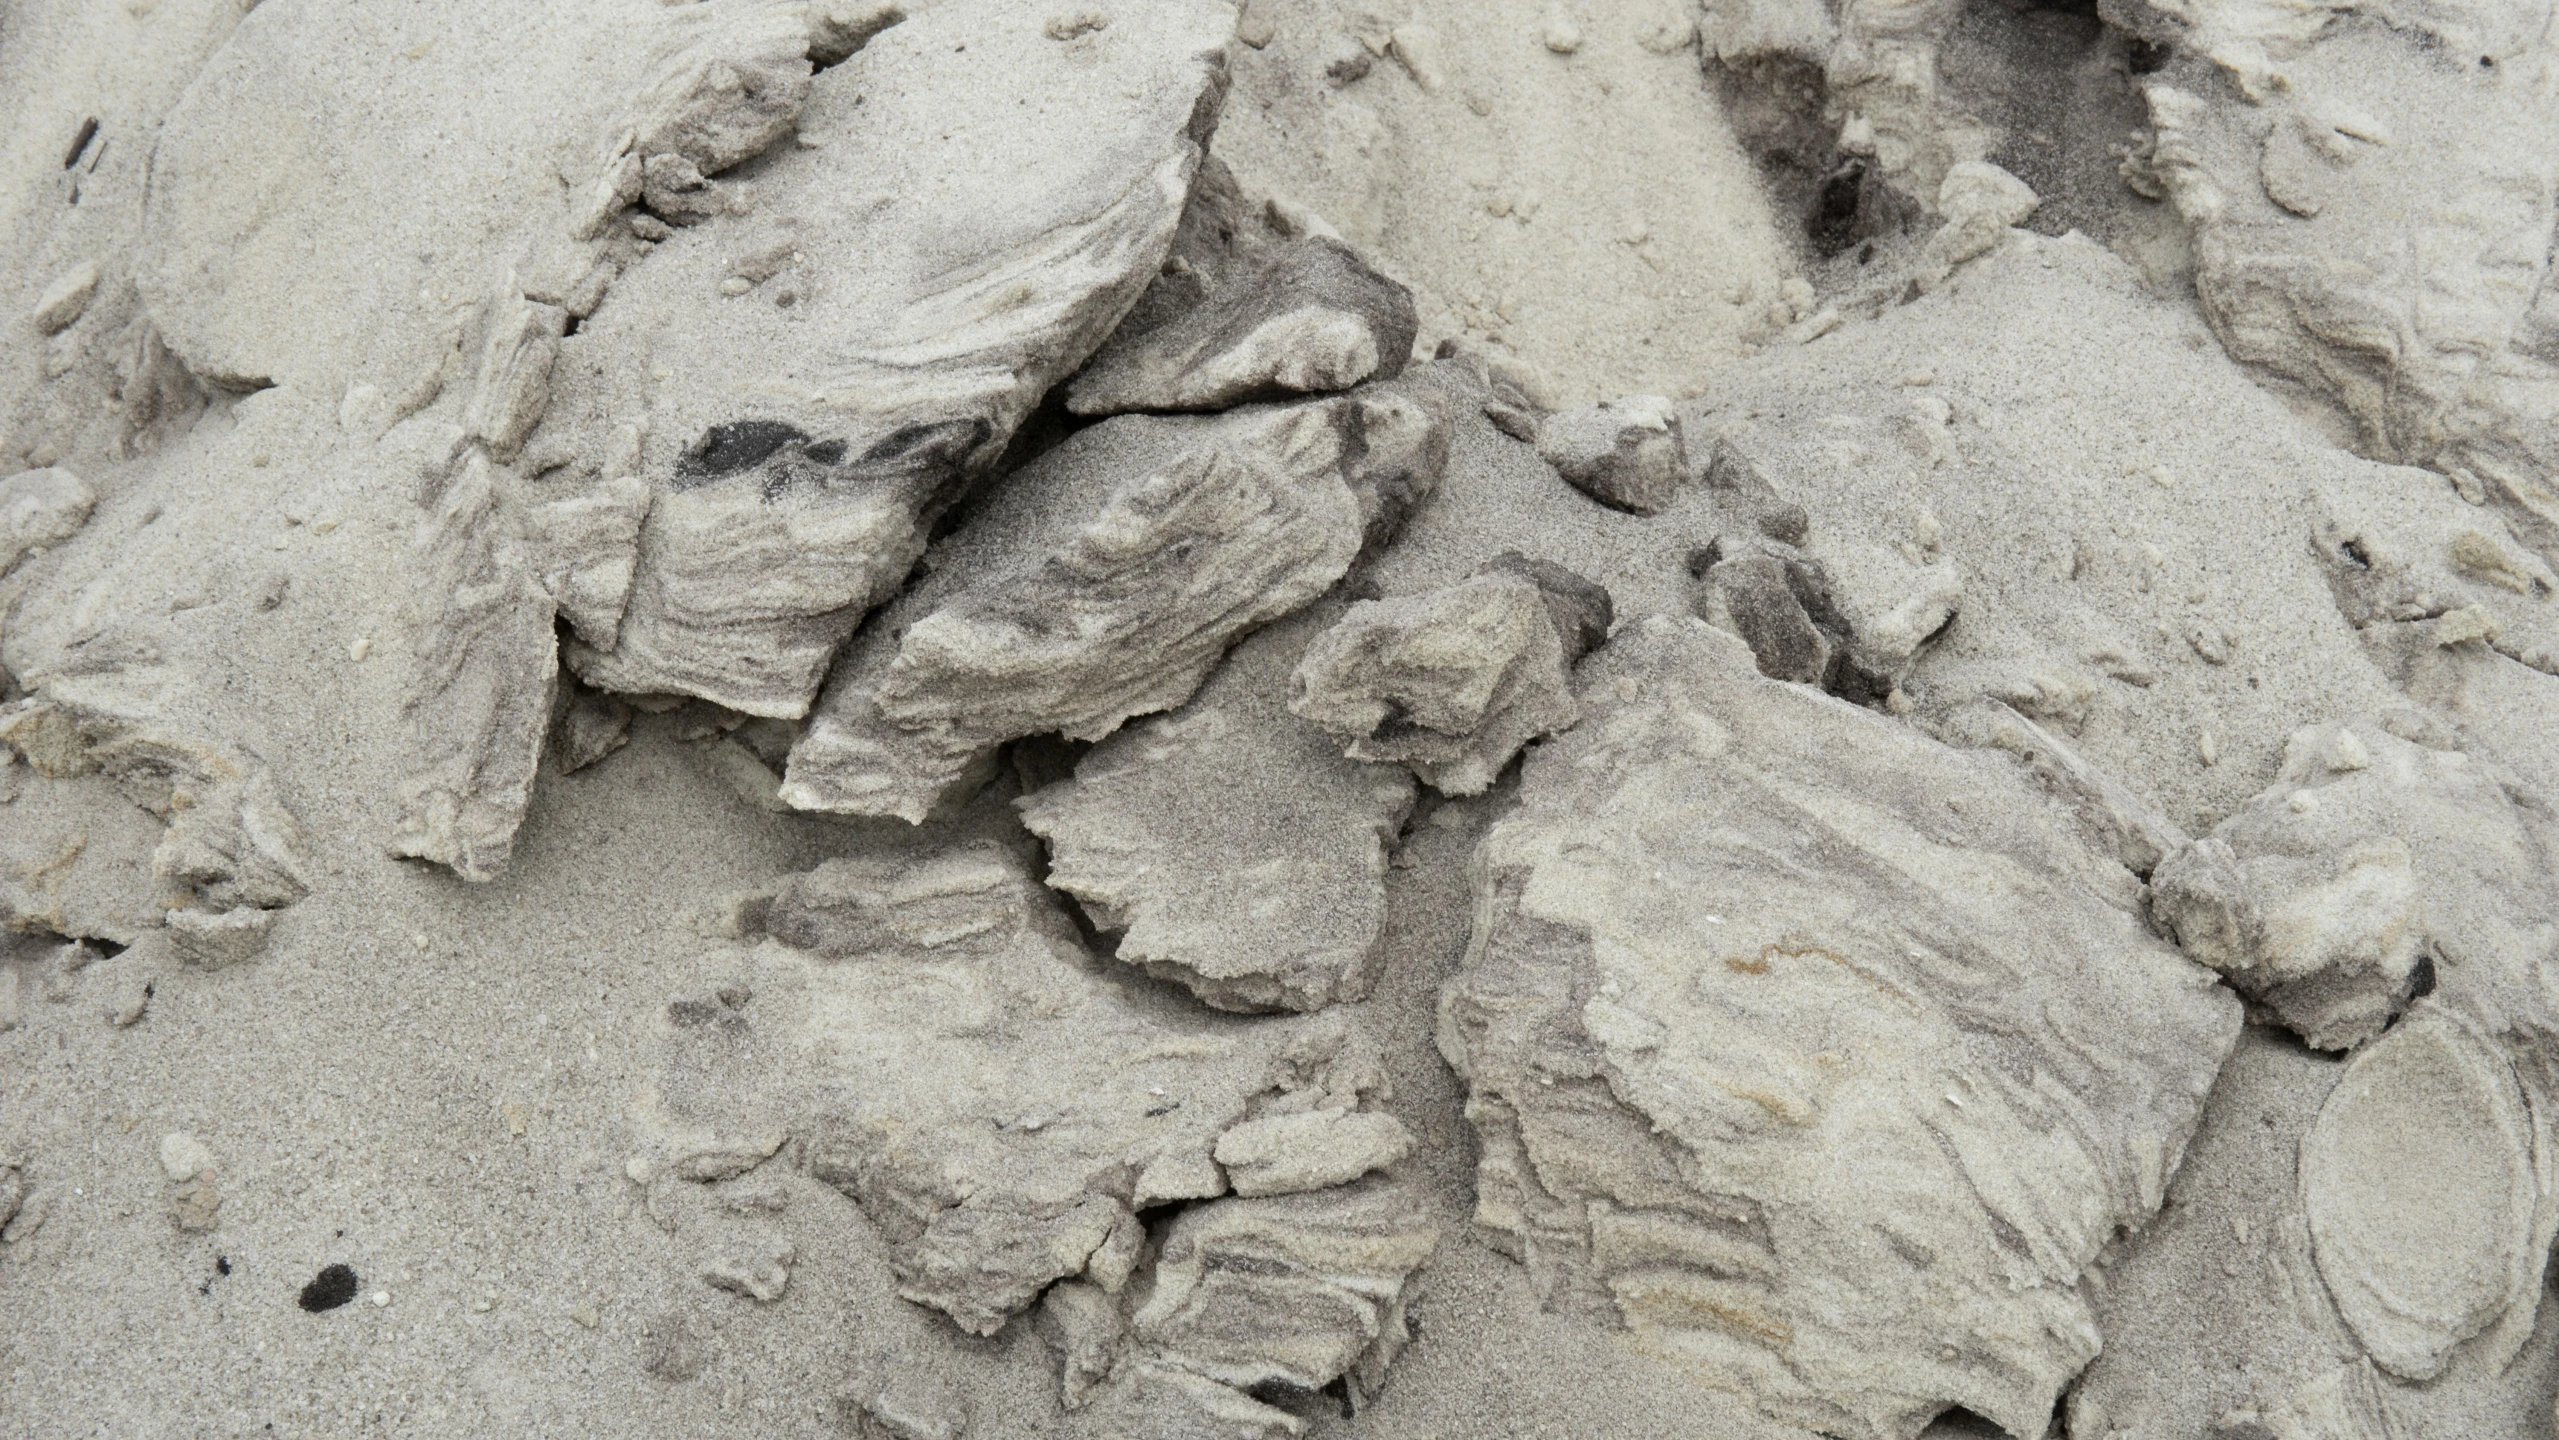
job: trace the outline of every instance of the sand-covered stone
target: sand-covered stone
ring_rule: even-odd
[[[2302,1201],[2323,1279],[2356,1338],[2384,1371],[2414,1381],[2440,1374],[2456,1345],[2494,1326],[2520,1305],[2527,1329],[2550,1245],[2551,1186],[2536,1166],[2546,1162],[2547,1142],[2504,1051],[2444,1007],[2428,1005],[2354,1057],[2303,1143],[2300,1162]]]
[[[1348,389],[1364,380],[1395,378],[1410,357],[1418,324],[1410,291],[1378,272],[1337,236],[1288,228],[1244,194],[1228,167],[1212,159],[1201,167],[1165,264],[1123,323],[1066,388],[1066,405],[1077,414],[1220,409],[1241,402]]]
[[[1321,607],[1261,631],[1234,649],[1197,695],[1171,713],[1138,721],[1094,746],[1067,779],[1019,801],[1024,823],[1050,845],[1049,884],[1076,897],[1097,926],[1119,933],[1114,957],[1185,986],[1209,1004],[1232,1011],[1307,1010],[1367,995],[1379,969],[1388,847],[1414,804],[1415,784],[1401,768],[1346,759],[1326,733],[1286,709],[1289,671],[1327,611]]]
[[[1220,1136],[1213,1153],[1237,1195],[1247,1197],[1292,1194],[1343,1184],[1402,1159],[1413,1147],[1412,1135],[1389,1114],[1328,1109],[1267,1116],[1235,1126]]]
[[[123,811],[138,810],[161,823],[148,852],[148,876],[124,874],[122,908],[195,904],[214,911],[284,908],[310,892],[312,863],[303,828],[279,795],[274,779],[257,757],[191,735],[161,719],[44,694],[0,707],[0,741],[47,781],[78,782],[93,775],[110,781],[122,808],[108,809],[108,795],[63,793],[61,818],[85,835],[94,830],[104,856],[121,849],[116,840],[137,835]],[[37,865],[20,871],[21,879],[60,898],[63,878],[89,848],[89,840],[67,836],[58,872]],[[11,804],[26,831],[37,831],[35,796],[23,794]],[[134,936],[101,932],[123,944]]]
[[[614,283],[613,301],[563,346],[553,388],[578,431],[644,427],[639,473],[655,487],[629,612],[613,649],[575,648],[570,663],[604,689],[689,692],[755,715],[796,716],[807,710],[838,644],[908,574],[939,512],[993,463],[1044,392],[1092,354],[1158,272],[1223,93],[1224,7],[1199,0],[1143,0],[1069,46],[1046,37],[1039,8],[1002,0],[962,0],[890,27],[813,81],[795,126],[802,144],[777,152],[756,175],[752,213],[702,214]],[[767,290],[723,293],[741,254],[778,246],[791,268]]]
[[[1468,1113],[1482,1142],[1477,1216],[1563,1302],[1600,1310],[1785,1419],[1840,1435],[1906,1437],[1955,1404],[2021,1435],[2041,1430],[2060,1390],[2100,1348],[2082,1277],[2104,1248],[2155,1211],[2239,1019],[2237,1004],[2146,930],[2131,873],[2065,824],[2006,760],[1948,749],[1880,717],[1760,676],[1745,646],[1697,620],[1658,618],[1623,633],[1582,668],[1585,722],[1529,761],[1520,810],[1489,833],[1475,862],[1479,913],[1467,969],[1444,993],[1440,1043],[1469,1084]]]
[[[2346,24],[2235,0],[2189,7],[2132,2],[2110,7],[2121,25],[2172,52],[2173,61],[2141,83],[2152,131],[2129,173],[2194,227],[2195,292],[2228,352],[2285,390],[2318,405],[2364,455],[2439,469],[2516,520],[2547,558],[2559,544],[2559,496],[2548,480],[2559,454],[2559,375],[2548,351],[2548,274],[2559,160],[2540,140],[2559,114],[2550,78],[2559,54],[2539,11],[2462,3],[2406,14],[2350,5]],[[2412,193],[2431,197],[2422,219],[2404,208]]]
[[[60,466],[22,471],[0,480],[0,574],[7,574],[31,549],[58,544],[74,536],[87,520],[96,500],[95,492],[76,474]]]
[[[2416,996],[2422,963],[2425,984],[2497,1028],[2542,1013],[2541,974],[2559,955],[2559,935],[2549,923],[2559,901],[2547,848],[2508,791],[2515,781],[2463,751],[2423,747],[2368,722],[2306,727],[2287,744],[2283,767],[2268,790],[2158,867],[2151,908],[2192,958],[2212,966],[2315,1047],[2345,1050],[2372,1038]]]
[[[1566,482],[1606,506],[1638,515],[1653,515],[1667,507],[1686,473],[1687,461],[1679,417],[1669,399],[1634,395],[1545,417],[1535,433],[1539,452]]]
[[[1188,700],[1233,641],[1316,600],[1436,483],[1447,451],[1447,423],[1426,394],[1387,387],[1196,422],[1121,416],[1078,435],[1014,476],[927,562],[930,572],[847,649],[790,760],[782,797],[794,807],[921,819],[978,779],[999,744],[1047,731],[1097,741],[1129,719]]]
[[[1289,680],[1291,710],[1348,742],[1344,753],[1354,760],[1401,763],[1441,792],[1458,797],[1483,793],[1527,743],[1571,727],[1581,716],[1570,686],[1572,665],[1607,636],[1613,610],[1607,591],[1568,570],[1512,552],[1462,583],[1415,595],[1360,602],[1311,643]]]

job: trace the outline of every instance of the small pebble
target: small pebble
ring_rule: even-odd
[[[376,1290],[370,1298],[371,1302],[376,1308],[386,1308],[391,1302],[391,1295],[385,1290]]]
[[[722,281],[719,288],[721,294],[732,297],[745,294],[752,286],[743,277],[731,276]]]
[[[373,646],[372,637],[360,637],[351,644],[349,650],[350,660],[357,662],[363,662],[368,658]]]

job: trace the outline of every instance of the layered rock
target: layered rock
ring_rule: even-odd
[[[1569,688],[1573,663],[1607,637],[1613,610],[1607,591],[1566,569],[1511,552],[1462,583],[1418,595],[1359,603],[1309,645],[1289,682],[1291,710],[1349,742],[1344,753],[1353,760],[1401,763],[1442,793],[1461,796],[1485,792],[1526,743],[1571,727],[1581,715]]]
[[[533,558],[502,505],[492,467],[475,452],[431,496],[416,539],[413,582],[433,617],[420,638],[402,711],[411,735],[412,767],[400,791],[391,853],[443,863],[467,880],[491,881],[504,872],[527,807],[544,738],[551,723],[558,671],[554,600],[536,577]]]
[[[1519,812],[1493,829],[1477,858],[1478,919],[1467,969],[1443,995],[1441,1046],[1469,1083],[1468,1113],[1483,1143],[1477,1216],[1564,1302],[1598,1308],[1783,1417],[1836,1435],[1908,1437],[1955,1404],[2021,1435],[2041,1432],[2059,1391],[2099,1349],[2082,1275],[2106,1246],[2155,1210],[2239,1020],[2237,1004],[2146,931],[2133,878],[2000,757],[1957,751],[1810,691],[1763,680],[1743,644],[1695,620],[1655,618],[1620,636],[1582,668],[1585,722],[1529,761]]]
[[[1049,884],[1076,897],[1097,926],[1119,934],[1115,958],[1179,983],[1220,1010],[1306,1010],[1367,995],[1378,968],[1388,848],[1414,803],[1414,781],[1399,768],[1347,759],[1322,731],[1287,711],[1289,670],[1328,611],[1322,607],[1259,632],[1235,649],[1195,697],[1173,712],[1134,723],[1101,742],[1077,762],[1073,777],[1019,801],[1023,821],[1050,846]]]
[[[638,472],[656,488],[629,614],[614,645],[573,648],[570,663],[604,689],[693,693],[751,714],[792,717],[807,710],[838,644],[909,573],[939,512],[996,459],[1040,397],[1099,347],[1161,267],[1222,94],[1226,9],[1200,0],[1153,0],[1120,8],[1107,28],[1053,40],[1035,10],[1000,0],[964,0],[888,28],[811,83],[795,147],[773,156],[758,174],[748,215],[743,195],[710,202],[613,285],[614,303],[563,345],[555,387],[577,435],[636,424],[644,433]],[[644,164],[643,192],[660,169],[696,168],[679,148]],[[1038,104],[985,103],[993,94],[1038,98]]]
[[[1053,1295],[1043,1318],[1067,1355],[1071,1407],[1090,1404],[1108,1434],[1262,1440],[1307,1434],[1305,1415],[1329,1386],[1371,1397],[1413,1331],[1405,1311],[1413,1296],[1413,1274],[1434,1248],[1439,1234],[1417,1190],[1374,1179],[1351,1187],[1268,1199],[1227,1199],[1185,1209],[1164,1227],[1145,1300],[1131,1312],[1103,1309],[1070,1286]]]
[[[1403,286],[1380,274],[1337,236],[1281,222],[1274,206],[1252,204],[1225,165],[1211,158],[1200,169],[1161,275],[1152,282],[1117,330],[1066,388],[1066,406],[1077,414],[1221,409],[1238,403],[1350,388],[1368,379],[1394,379],[1409,360],[1418,328],[1413,297]]]
[[[1325,594],[1369,544],[1389,535],[1437,479],[1447,451],[1447,423],[1427,393],[1386,387],[1287,407],[1241,411],[1202,422],[1121,416],[1077,435],[1011,478],[928,562],[932,572],[868,629],[841,659],[805,735],[792,750],[782,798],[795,807],[919,819],[966,790],[1003,742],[1042,732],[1098,740],[1132,717],[1177,706],[1200,686],[1229,644]]]

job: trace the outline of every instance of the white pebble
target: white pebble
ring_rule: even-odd
[[[355,662],[363,662],[368,658],[373,646],[372,637],[360,637],[350,644],[349,653],[350,659]]]
[[[371,1303],[377,1308],[387,1307],[391,1302],[391,1298],[388,1292],[383,1290],[377,1290],[371,1297]]]

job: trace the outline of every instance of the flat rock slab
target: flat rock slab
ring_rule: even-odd
[[[958,0],[891,27],[812,83],[796,146],[778,150],[754,177],[751,214],[715,213],[675,234],[620,278],[592,322],[563,345],[556,400],[599,433],[636,422],[645,430],[639,472],[660,490],[644,531],[636,589],[615,648],[572,652],[582,676],[606,689],[692,693],[752,714],[793,717],[806,711],[837,645],[909,572],[940,509],[995,460],[1042,394],[1091,355],[1159,270],[1222,96],[1227,9],[1206,0],[1146,0],[1115,8],[1109,26],[1060,41],[1046,33],[1049,8],[1010,0]]]
[[[1698,621],[1663,617],[1624,631],[1581,669],[1585,721],[1527,762],[1520,810],[1489,833],[1477,860],[1478,917],[1469,966],[1443,995],[1441,1046],[1470,1084],[1468,1112],[1482,1141],[1477,1217],[1549,1286],[1555,1302],[1609,1315],[1783,1419],[1838,1435],[1906,1439],[1955,1404],[2019,1434],[2041,1433],[2058,1393],[2100,1348],[2081,1275],[2106,1246],[2155,1210],[2241,1018],[2236,1001],[2146,931],[2133,878],[2004,758],[1950,750],[1889,720],[1759,674],[1743,643]]]
[[[1049,884],[1077,897],[1097,926],[1120,933],[1116,958],[1183,985],[1220,1010],[1306,1010],[1365,995],[1376,977],[1389,846],[1415,801],[1415,783],[1402,768],[1345,759],[1328,735],[1286,709],[1288,674],[1327,611],[1321,607],[1264,630],[1237,647],[1197,695],[1173,713],[1137,722],[1093,747],[1070,778],[1019,801],[1025,824],[1050,844]]]

